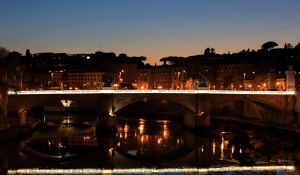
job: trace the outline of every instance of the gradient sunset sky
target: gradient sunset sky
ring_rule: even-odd
[[[266,41],[276,41],[281,48],[286,41],[295,45],[300,41],[300,0],[171,0],[0,0],[0,46],[5,47],[9,50],[24,53],[28,47],[32,53],[41,52],[92,53],[98,50],[106,52],[125,53],[130,56],[146,56],[150,63],[158,62],[159,58],[167,56],[185,56],[202,54],[206,47],[214,47],[217,53],[235,52],[244,49],[257,49]]]

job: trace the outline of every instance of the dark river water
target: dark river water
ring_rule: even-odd
[[[253,166],[294,165],[294,159],[293,155],[297,145],[297,137],[300,138],[297,134],[287,132],[273,129],[262,128],[221,119],[213,119],[211,129],[196,133],[192,132],[183,127],[180,120],[153,120],[136,116],[134,118],[118,116],[114,123],[118,131],[110,133],[102,129],[95,126],[95,117],[89,116],[65,115],[46,115],[40,118],[41,123],[31,137],[24,141],[12,143],[7,145],[1,145],[0,150],[2,167],[10,170],[39,168],[40,169],[65,169],[102,168],[106,169],[147,168],[205,168],[235,166]],[[275,171],[271,171],[265,174],[279,174]]]

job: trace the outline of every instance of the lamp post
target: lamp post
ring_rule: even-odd
[[[20,77],[21,81],[20,82],[20,89],[23,90],[23,74],[21,70]]]
[[[123,68],[119,73],[119,82],[122,83],[123,81],[122,75],[124,72]]]
[[[245,81],[245,79],[246,73],[243,73],[243,84],[244,90],[246,90]]]
[[[178,72],[178,80],[177,78],[178,82],[176,89],[180,89],[180,74],[182,73]]]

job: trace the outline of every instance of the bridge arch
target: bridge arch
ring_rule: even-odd
[[[112,112],[117,112],[127,106],[131,105],[135,103],[142,102],[146,102],[152,100],[158,100],[162,102],[162,103],[167,102],[182,106],[182,107],[188,111],[192,112],[196,112],[197,107],[196,106],[196,98],[193,96],[186,97],[180,96],[175,96],[157,95],[152,95],[146,94],[144,95],[140,95],[134,96],[128,97],[130,96],[121,96],[113,97],[111,101],[112,101],[111,108],[112,106],[113,110],[111,109]]]
[[[241,117],[245,117],[264,122],[277,123],[284,123],[285,121],[285,111],[284,111],[276,106],[273,105],[266,102],[260,102],[254,101],[247,99],[242,99],[240,100],[232,101],[212,107],[210,112],[210,116],[227,115]]]
[[[266,109],[271,109],[277,111],[283,111],[285,110],[285,106],[284,104],[286,96],[277,96],[273,95],[269,96],[261,95],[232,95],[222,94],[224,95],[212,95],[208,96],[208,95],[201,98],[199,102],[200,106],[200,110],[208,114],[209,114],[214,111],[214,110],[226,105],[231,104],[242,102],[248,104],[250,104],[260,106]]]

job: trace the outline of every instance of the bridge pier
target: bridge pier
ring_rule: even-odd
[[[196,130],[199,129],[202,131],[208,129],[210,126],[210,119],[211,117],[203,112],[202,112],[199,114],[189,112],[184,115],[184,126],[190,129]]]
[[[300,125],[300,94],[299,89],[296,94],[295,105],[295,113],[296,121],[299,127]]]
[[[0,88],[0,130],[6,129],[9,128],[9,123],[7,117],[7,111],[8,97],[7,92],[4,88],[3,90],[0,86],[1,90]]]
[[[27,117],[27,110],[23,109],[25,110],[15,111],[8,111],[8,115],[9,119],[8,121],[11,126],[20,126],[25,125],[27,120],[26,121]]]
[[[204,101],[208,100],[206,96],[197,95],[196,98],[196,113],[194,114],[195,122],[195,128],[206,129],[208,129],[210,126],[210,116],[206,110],[205,107],[206,106]]]
[[[18,112],[19,121],[19,125],[25,125],[27,120],[27,110],[23,110]]]
[[[294,124],[298,122],[300,121],[297,121],[297,116],[295,116],[295,110],[297,110],[297,108],[295,108],[295,106],[296,100],[294,96],[286,96],[285,99],[285,111],[284,111],[286,119],[286,123],[284,124],[288,125],[290,124]]]

